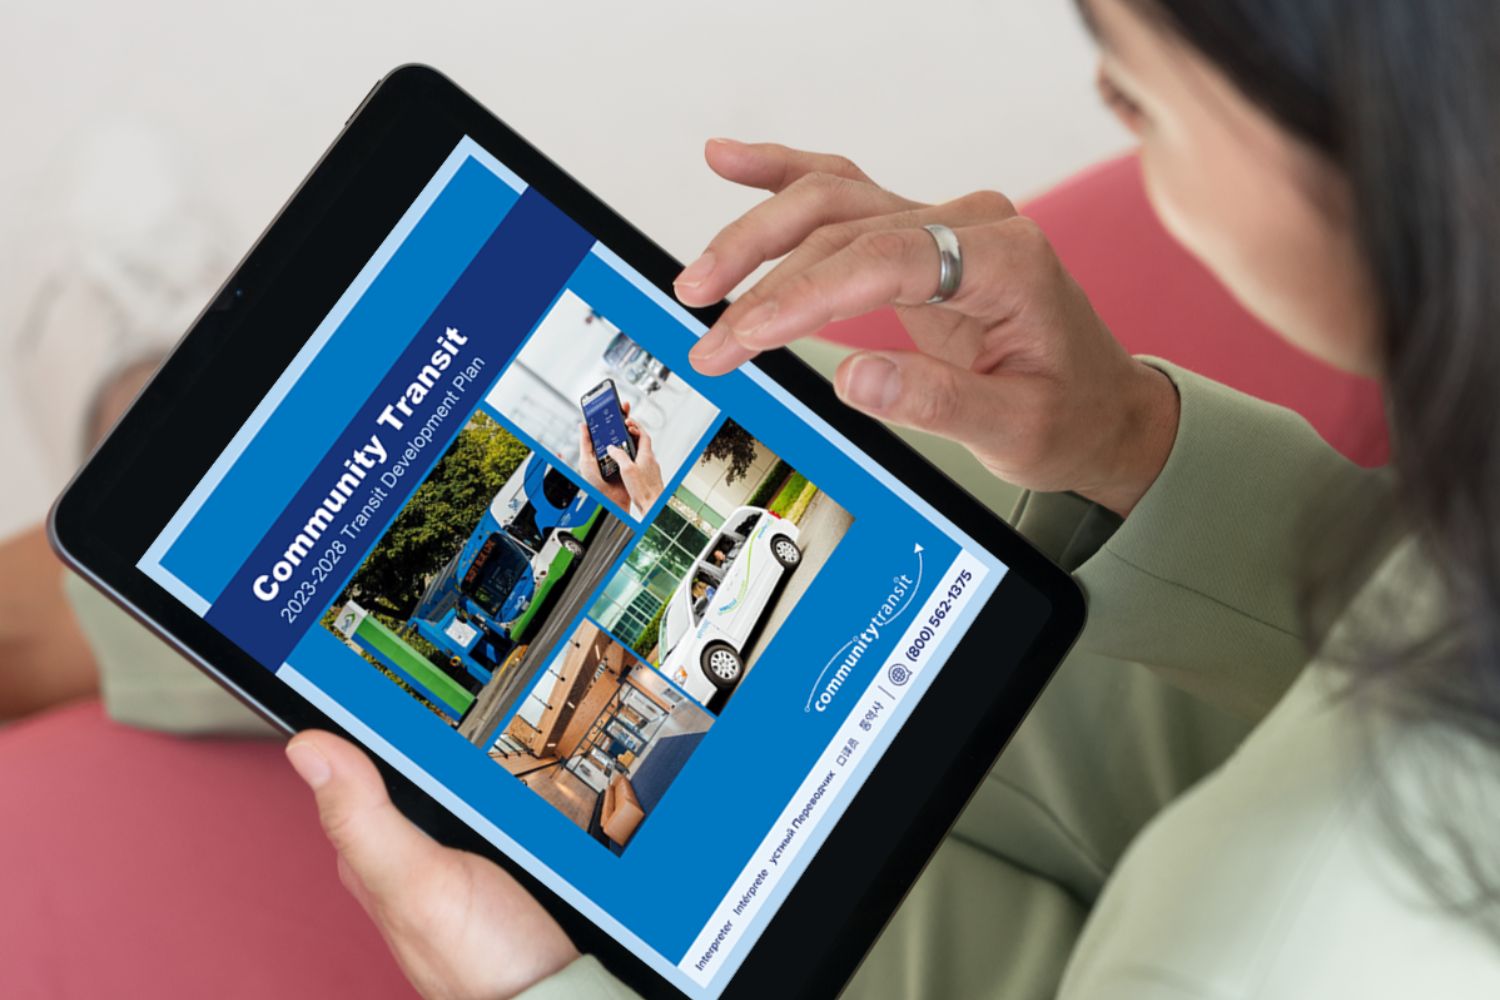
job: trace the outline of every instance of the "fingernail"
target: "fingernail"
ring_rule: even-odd
[[[876,355],[868,355],[856,358],[851,365],[845,380],[844,396],[849,403],[866,410],[881,412],[893,405],[900,391],[900,374],[896,365],[886,358]]]
[[[734,333],[737,339],[749,346],[756,346],[751,342],[767,328],[777,314],[777,302],[773,300],[755,305],[735,324]]]
[[[715,254],[711,251],[705,251],[700,257],[682,271],[673,283],[678,287],[685,288],[694,288],[701,284],[712,272],[716,263]]]
[[[728,333],[719,325],[715,325],[706,332],[690,350],[690,359],[699,362],[705,362],[710,360],[725,346],[729,339]]]
[[[287,745],[285,753],[293,768],[309,787],[316,790],[326,784],[331,777],[331,767],[327,759],[314,745],[293,741]]]
[[[708,140],[708,143],[714,145],[725,145],[732,144],[735,140],[723,137],[713,137]]]

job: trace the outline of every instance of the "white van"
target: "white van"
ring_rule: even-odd
[[[769,610],[780,583],[801,561],[797,526],[760,507],[741,507],[732,512],[701,552],[665,606],[659,629],[659,660],[661,672],[705,706],[716,693],[732,691],[744,674],[744,653]]]

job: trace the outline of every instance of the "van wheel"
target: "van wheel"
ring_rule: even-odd
[[[791,539],[783,535],[775,535],[771,540],[770,545],[773,555],[782,566],[788,569],[793,568],[799,564],[803,553]]]
[[[743,671],[743,662],[739,654],[730,646],[720,641],[708,646],[701,656],[701,665],[705,676],[719,689],[726,690],[736,685],[740,679]]]
[[[559,538],[561,546],[575,557],[584,555],[585,550],[585,546],[577,537],[569,533],[562,533]]]

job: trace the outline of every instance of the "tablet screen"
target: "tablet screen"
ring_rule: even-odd
[[[140,569],[692,997],[717,997],[1007,568],[753,365],[717,380],[697,376],[685,356],[704,326],[474,141],[456,147],[143,556]],[[597,457],[592,434],[629,435],[610,476]]]

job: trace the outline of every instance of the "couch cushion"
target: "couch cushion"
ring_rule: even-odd
[[[91,700],[0,730],[0,857],[7,859],[0,899],[0,990],[6,997],[213,997],[217,999],[357,996],[369,1000],[414,996],[372,925],[337,880],[334,854],[322,836],[311,797],[283,760],[280,741],[187,740],[132,730],[109,721]]]

